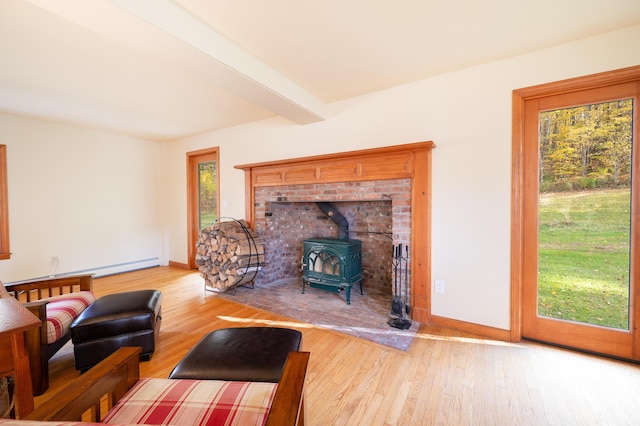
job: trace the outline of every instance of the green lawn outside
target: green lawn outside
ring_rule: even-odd
[[[209,226],[217,220],[217,216],[216,212],[211,214],[201,214],[200,219],[200,229],[203,229]]]
[[[539,315],[628,330],[629,281],[630,189],[622,189],[541,194],[539,210],[539,272],[538,311]]]

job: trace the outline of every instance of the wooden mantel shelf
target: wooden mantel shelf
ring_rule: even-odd
[[[236,165],[235,168],[244,170],[254,168],[258,168],[296,164],[301,164],[319,161],[321,162],[352,157],[357,158],[370,155],[382,155],[406,151],[424,150],[425,149],[430,150],[435,148],[435,143],[430,140],[425,142],[420,142],[400,145],[388,146],[363,150],[334,153],[303,157],[277,160],[243,165]]]
[[[234,167],[245,171],[245,218],[251,226],[255,226],[255,188],[269,186],[298,185],[320,183],[352,182],[397,179],[411,179],[411,245],[413,255],[411,261],[411,278],[413,319],[422,323],[431,323],[430,305],[431,281],[431,151],[436,147],[432,141],[414,143],[362,150],[241,165]]]
[[[341,182],[409,178],[413,176],[415,165],[415,154],[419,152],[430,152],[435,146],[434,142],[425,142],[338,153],[280,160],[235,166],[236,169],[241,169],[248,173],[253,186],[271,186],[297,184]]]

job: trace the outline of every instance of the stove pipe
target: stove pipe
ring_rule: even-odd
[[[332,203],[326,202],[318,202],[314,203],[338,226],[338,238],[343,239],[349,239],[349,224],[347,220],[335,207]]]

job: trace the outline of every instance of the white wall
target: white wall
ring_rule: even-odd
[[[432,278],[445,281],[445,294],[432,294],[432,314],[509,330],[510,277],[511,109],[511,92],[518,88],[640,64],[640,25],[562,46],[445,75],[340,102],[330,105],[330,118],[324,122],[301,126],[275,118],[197,136],[167,145],[165,171],[166,201],[165,205],[167,254],[170,260],[187,263],[186,210],[186,152],[214,146],[220,146],[221,215],[244,218],[244,175],[233,165],[431,140],[438,145],[433,154],[433,183]]]
[[[160,263],[162,242],[161,201],[161,178],[159,174],[163,144],[86,129],[0,113],[0,143],[7,145],[7,158],[11,259],[0,262],[0,280],[7,282],[87,270],[101,275]],[[50,263],[53,256],[59,257],[59,264],[55,272]]]

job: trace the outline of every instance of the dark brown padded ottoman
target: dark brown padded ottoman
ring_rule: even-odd
[[[100,297],[74,320],[70,327],[71,339],[74,346],[75,369],[85,371],[93,366],[121,347],[125,346],[142,347],[140,360],[149,360],[155,349],[155,344],[161,323],[161,292],[157,290],[141,290],[137,291],[125,292]]]
[[[300,331],[285,328],[265,327],[249,327],[245,328],[229,328],[216,330],[208,334],[199,341],[175,367],[168,378],[173,379],[186,379],[240,381],[278,382],[280,378],[289,352],[300,350],[302,335]]]

